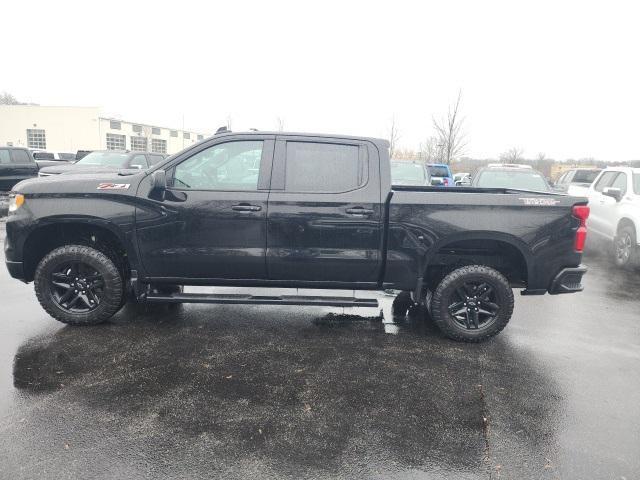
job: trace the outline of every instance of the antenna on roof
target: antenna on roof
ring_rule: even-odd
[[[217,135],[219,134],[232,132],[226,127],[228,126],[223,126],[219,128],[218,128],[215,134]]]

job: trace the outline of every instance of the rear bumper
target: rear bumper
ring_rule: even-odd
[[[579,267],[567,268],[562,269],[556,276],[551,283],[548,293],[552,294],[573,293],[582,291],[584,288],[581,282],[582,277],[587,271],[587,267],[581,264]]]

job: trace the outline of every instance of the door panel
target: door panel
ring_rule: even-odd
[[[618,171],[604,171],[596,181],[593,188],[589,192],[589,200],[590,214],[588,220],[588,228],[593,229],[597,234],[609,236],[609,229],[608,225],[612,220],[608,217],[611,215],[610,208],[610,202],[616,203],[614,199],[606,196],[601,193],[603,189],[611,185],[618,174]]]
[[[269,199],[267,242],[267,265],[269,279],[317,282],[353,283],[376,282],[380,271],[381,223],[382,219],[377,151],[371,146],[359,142],[343,143],[338,139],[334,143],[301,137],[288,137],[277,142],[273,171],[272,188]],[[348,190],[350,182],[359,184]]]
[[[173,183],[162,200],[150,201],[150,205],[137,208],[137,237],[142,259],[147,275],[153,277],[177,277],[191,279],[265,279],[266,222],[268,187],[273,151],[273,139],[254,137],[249,141],[225,141],[207,145],[171,167],[169,174]],[[262,154],[257,150],[256,144],[260,145]]]

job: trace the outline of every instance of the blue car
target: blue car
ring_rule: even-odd
[[[427,167],[432,180],[432,185],[436,181],[441,180],[441,185],[446,187],[450,187],[455,186],[452,173],[448,165],[446,164],[428,164]]]

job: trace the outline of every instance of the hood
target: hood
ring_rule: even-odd
[[[63,175],[57,175],[42,177],[36,177],[21,181],[13,187],[12,192],[30,195],[49,194],[57,195],[76,194],[117,193],[136,193],[138,183],[147,175],[146,171],[134,170],[124,170],[117,172],[91,172],[87,171],[69,172]],[[104,188],[102,184],[113,184],[117,187]]]

